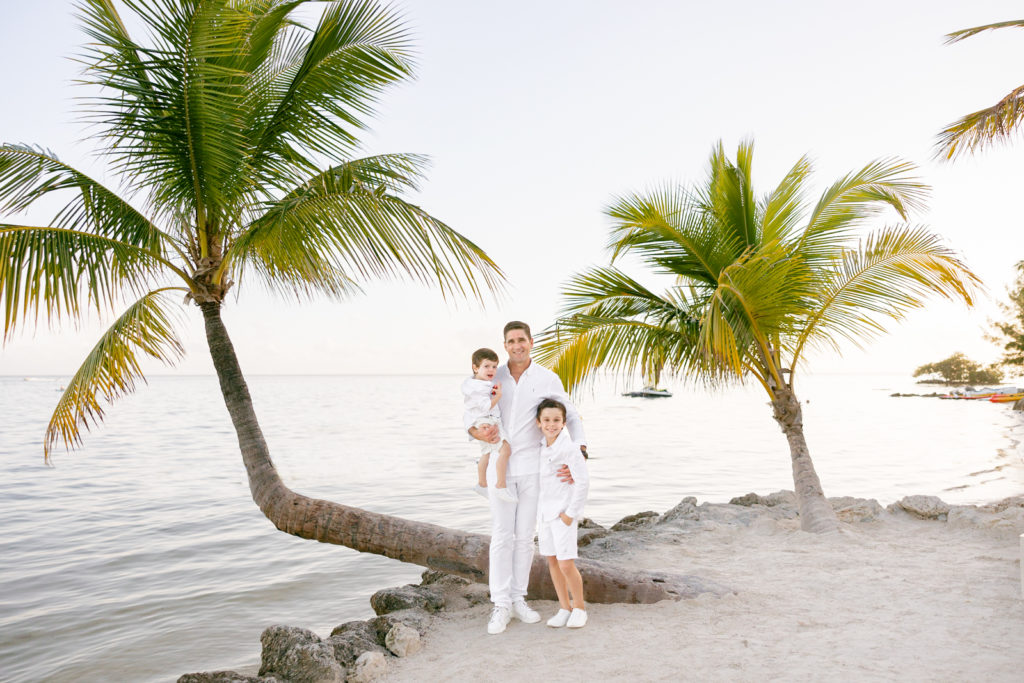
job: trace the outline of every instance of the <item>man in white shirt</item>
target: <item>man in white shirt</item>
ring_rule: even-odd
[[[539,486],[541,432],[536,424],[536,409],[543,398],[553,398],[564,404],[567,410],[566,428],[573,441],[586,454],[586,440],[579,414],[567,396],[560,380],[552,371],[533,362],[530,356],[533,345],[529,325],[513,320],[504,327],[504,346],[509,358],[507,364],[499,367],[494,381],[501,382],[502,393],[499,403],[504,429],[512,449],[507,476],[508,488],[518,499],[514,502],[506,502],[496,497],[494,463],[490,464],[487,475],[492,524],[489,560],[489,588],[494,607],[488,625],[488,633],[502,633],[513,615],[526,623],[539,622],[540,616],[526,604],[525,599],[534,550],[533,541],[536,529]],[[466,426],[471,437],[494,443],[499,437],[496,426]]]

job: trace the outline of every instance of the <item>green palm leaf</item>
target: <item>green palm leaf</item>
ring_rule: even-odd
[[[477,281],[478,276],[488,290],[499,288],[504,278],[497,266],[478,246],[417,207],[389,193],[391,189],[413,186],[422,158],[407,156],[380,156],[339,165],[314,178],[270,206],[268,211],[235,240],[225,257],[225,263],[239,262],[239,268],[254,267],[272,287],[304,294],[307,287],[316,287],[335,297],[350,293],[354,281],[402,274],[424,283],[438,285],[444,294],[470,294],[479,298],[482,290]]]
[[[148,252],[133,245],[103,236],[68,229],[0,224],[0,300],[4,313],[4,340],[8,338],[22,318],[30,318],[37,322],[42,311],[51,322],[67,317],[78,320],[90,307],[100,312],[111,309],[120,299],[123,292],[138,292],[147,286],[167,264]]]
[[[793,356],[795,364],[802,356],[803,347],[810,341],[837,350],[839,337],[860,345],[862,339],[870,339],[884,332],[883,319],[901,320],[908,310],[923,307],[928,296],[936,294],[947,299],[972,302],[972,291],[981,284],[978,278],[966,268],[953,251],[944,246],[940,238],[922,228],[897,226],[884,229],[869,236],[859,248],[846,251],[834,264],[819,296],[818,302],[797,339]]]
[[[81,443],[81,427],[88,428],[102,420],[104,412],[101,400],[109,403],[135,390],[137,379],[144,379],[140,363],[140,354],[160,360],[171,366],[184,355],[184,350],[174,330],[174,321],[165,308],[166,291],[171,287],[148,293],[130,306],[101,337],[70,381],[61,397],[48,425],[44,442],[47,460],[56,441],[61,440],[69,449]]]

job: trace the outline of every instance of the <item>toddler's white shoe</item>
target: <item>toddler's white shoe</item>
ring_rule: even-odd
[[[587,622],[588,615],[586,611],[578,608],[574,608],[566,621],[566,627],[571,628],[582,628]]]
[[[487,488],[482,486],[478,485],[475,485],[473,489],[475,493],[485,498],[489,498]]]
[[[503,501],[512,503],[518,500],[516,496],[507,488],[499,488],[495,487],[495,494],[498,499]]]
[[[560,609],[557,613],[546,622],[547,626],[557,628],[566,626],[570,616],[571,612],[565,609]]]
[[[487,628],[489,634],[499,634],[505,631],[508,624],[511,619],[511,613],[509,608],[504,606],[495,606],[492,611]]]
[[[513,602],[512,607],[512,615],[524,623],[537,623],[540,619],[539,613],[529,607],[525,601],[520,599]]]

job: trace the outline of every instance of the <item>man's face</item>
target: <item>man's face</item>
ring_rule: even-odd
[[[504,346],[509,357],[510,361],[518,363],[527,361],[530,357],[530,353],[533,347],[533,340],[526,334],[525,330],[519,329],[508,330],[505,336]]]

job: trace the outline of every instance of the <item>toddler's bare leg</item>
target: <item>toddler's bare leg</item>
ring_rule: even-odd
[[[507,441],[503,441],[499,451],[499,456],[496,465],[496,473],[497,477],[496,488],[507,488],[506,478],[506,474],[511,451],[510,446]]]
[[[489,454],[482,454],[478,461],[478,485],[483,488],[487,488],[486,473],[489,461]]]

